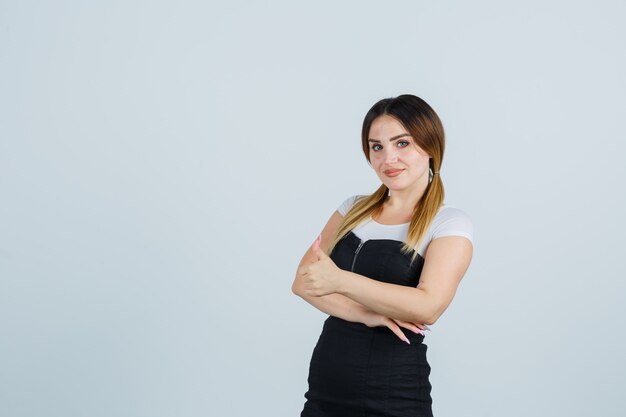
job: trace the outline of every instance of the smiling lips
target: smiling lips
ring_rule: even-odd
[[[400,174],[403,170],[401,169],[391,169],[389,170],[385,170],[384,173],[386,175],[389,177],[394,177]]]

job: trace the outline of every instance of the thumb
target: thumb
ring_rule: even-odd
[[[318,257],[318,261],[328,256],[326,254],[320,247],[321,239],[321,233],[316,239],[313,244],[312,247],[314,254]]]

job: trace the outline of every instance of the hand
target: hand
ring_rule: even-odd
[[[319,246],[321,239],[321,235],[313,242],[311,248],[318,259],[311,264],[302,266],[298,271],[302,278],[305,294],[311,296],[321,296],[337,292],[343,278],[341,269],[337,267],[333,261]]]
[[[408,322],[403,321],[398,319],[390,319],[392,320],[398,325],[405,328],[410,330],[418,334],[425,335],[424,330],[426,330],[430,331],[430,329],[427,325],[418,323]]]
[[[396,319],[389,318],[372,311],[364,308],[364,318],[363,323],[369,327],[386,326],[403,341],[410,344],[409,339],[405,336],[400,327],[403,327],[412,331],[418,334],[424,335],[423,330],[431,330],[426,324],[417,324]]]

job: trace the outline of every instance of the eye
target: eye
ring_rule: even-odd
[[[372,150],[376,151],[379,150],[375,148],[382,145],[378,144],[374,144],[371,148]]]
[[[402,143],[407,144],[401,147],[405,147],[409,145],[410,143],[411,142],[404,140],[400,140],[402,141],[398,141],[398,143]]]

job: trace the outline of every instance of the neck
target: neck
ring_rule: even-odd
[[[389,190],[390,195],[386,199],[385,204],[394,211],[413,210],[418,202],[424,194],[428,185],[428,182],[419,181],[412,187],[399,190]]]

